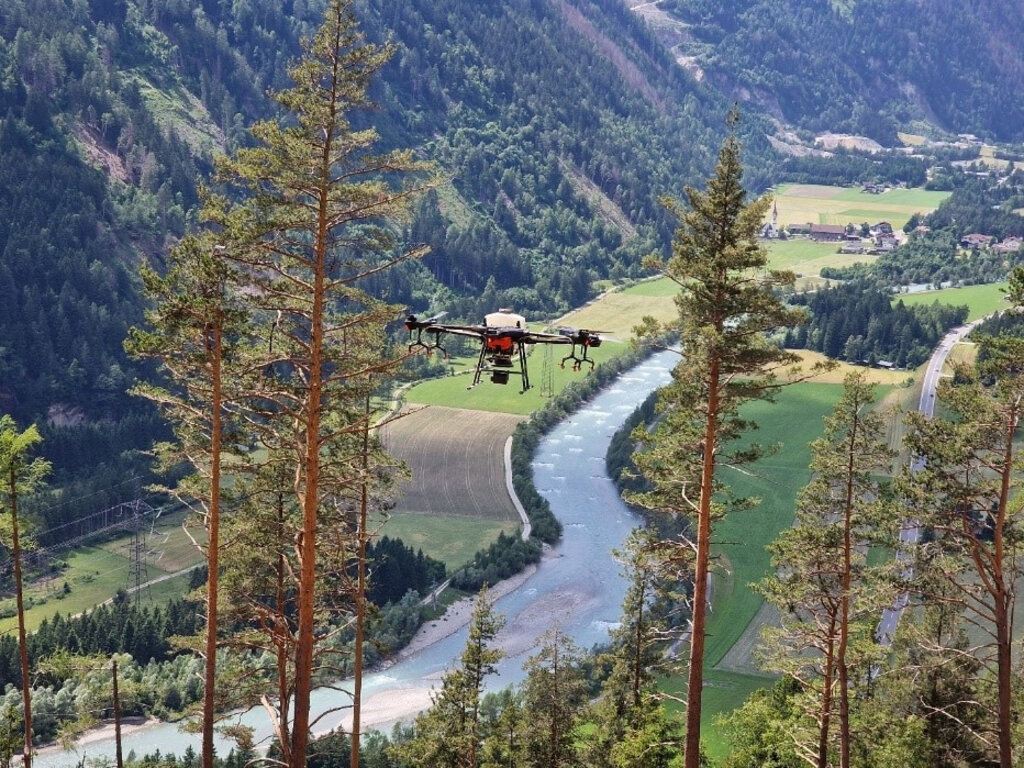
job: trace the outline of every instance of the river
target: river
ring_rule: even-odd
[[[605,472],[605,457],[611,436],[648,394],[669,381],[669,370],[678,357],[665,351],[625,373],[544,438],[533,461],[535,485],[547,499],[564,529],[561,541],[520,588],[496,601],[495,610],[505,616],[504,644],[510,651],[489,683],[492,691],[520,681],[523,677],[522,664],[543,634],[555,626],[570,636],[581,649],[587,649],[607,639],[609,630],[617,622],[627,585],[612,554],[623,543],[638,520],[625,506]],[[447,669],[451,668],[465,645],[465,628],[390,668],[368,675],[364,682],[364,713],[371,712],[376,701],[411,712],[429,702],[429,693]],[[198,752],[199,736],[181,732],[175,724],[158,724],[127,735],[122,740],[125,756],[131,749],[139,756],[156,751],[180,755],[190,743]],[[115,747],[112,737],[82,745],[73,751],[48,750],[36,753],[33,763],[38,768],[73,768],[84,758],[113,760]],[[332,688],[315,690],[312,703],[314,716],[349,701],[347,695]],[[257,741],[269,739],[269,722],[263,710],[254,709],[235,719],[255,729]],[[325,716],[316,726],[317,733],[333,729],[346,717],[344,711]],[[231,746],[225,742],[218,744],[218,753],[225,755]]]

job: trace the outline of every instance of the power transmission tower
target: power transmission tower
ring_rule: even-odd
[[[553,397],[554,393],[553,372],[553,362],[551,345],[545,343],[543,353],[543,359],[541,383],[541,389],[540,393],[542,397]]]
[[[143,585],[147,585],[149,581],[146,541],[144,526],[142,505],[137,501],[131,504],[131,539],[129,545],[129,573],[128,578],[129,588],[134,590],[136,606],[138,607]]]

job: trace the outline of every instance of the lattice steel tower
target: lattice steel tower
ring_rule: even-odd
[[[134,590],[136,606],[138,606],[141,596],[142,587],[148,584],[149,580],[147,551],[142,505],[139,500],[131,504],[131,539],[128,546],[129,552],[128,580],[129,588]]]
[[[550,344],[544,344],[541,382],[540,393],[542,397],[552,397],[554,394],[552,349]]]

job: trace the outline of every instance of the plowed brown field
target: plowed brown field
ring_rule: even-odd
[[[384,439],[391,453],[406,462],[413,476],[404,483],[396,500],[395,512],[455,516],[498,521],[518,521],[519,517],[506,491],[503,459],[504,445],[522,416],[436,406],[430,406],[405,416],[384,427]]]

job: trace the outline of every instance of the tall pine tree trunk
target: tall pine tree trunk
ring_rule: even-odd
[[[847,654],[850,626],[850,595],[852,580],[852,563],[853,551],[852,520],[855,502],[855,486],[854,479],[859,422],[856,413],[851,420],[847,438],[847,459],[843,521],[843,562],[840,599],[839,640],[836,660],[839,690],[840,768],[850,768],[850,742],[851,738],[849,712],[849,687]]]
[[[218,623],[220,496],[222,437],[222,383],[221,379],[222,329],[218,324],[209,330],[208,352],[211,368],[211,443],[210,452],[211,466],[207,556],[208,575],[207,588],[207,610],[204,677],[205,681],[202,720],[202,768],[213,768],[214,756],[213,734],[216,711],[216,660]]]
[[[350,749],[350,765],[359,766],[364,642],[366,617],[367,595],[367,584],[366,561],[369,538],[368,525],[369,492],[368,481],[370,446],[370,389],[368,388],[365,403],[365,416],[366,420],[362,436],[362,468],[363,476],[360,485],[360,495],[357,528],[358,545],[357,554],[357,587],[355,597],[355,633],[353,653],[353,701]]]
[[[685,768],[700,768],[700,735],[707,604],[707,590],[710,561],[712,497],[714,488],[714,476],[716,445],[718,432],[719,360],[715,355],[711,360],[708,378],[708,400],[705,426],[698,517],[697,547],[695,566],[687,697],[686,726],[684,761]]]
[[[31,700],[31,684],[24,611],[22,566],[19,533],[18,502],[18,480],[15,462],[10,465],[9,488],[12,522],[12,552],[16,597],[20,665],[24,714],[23,719],[24,733],[23,768],[31,768],[33,739]]]
[[[995,630],[997,648],[998,732],[999,760],[1000,768],[1011,768],[1013,762],[1012,735],[1013,718],[1012,707],[1012,614],[1014,598],[1013,585],[1005,578],[1006,568],[1005,537],[1008,507],[1011,494],[1011,477],[1014,467],[1014,440],[1018,419],[1019,400],[1009,409],[1002,461],[999,499],[993,535],[993,595]]]
[[[835,662],[832,643],[830,643],[825,657],[824,672],[822,679],[822,697],[819,712],[819,735],[817,751],[817,768],[828,768],[828,748],[831,725],[832,703],[832,691],[834,683],[833,671]],[[829,636],[833,636],[831,630]]]
[[[300,561],[298,595],[297,642],[295,652],[295,674],[292,767],[299,768],[305,767],[309,733],[314,641],[317,542],[318,530],[320,455],[324,331],[327,235],[327,189],[320,194],[315,250],[315,263],[312,278],[313,295],[309,321],[309,345],[308,392],[301,416],[305,419],[302,487],[299,492],[302,503],[302,524],[300,540],[297,545]],[[322,168],[325,182],[329,181],[331,170],[331,143],[328,139],[324,144]]]

